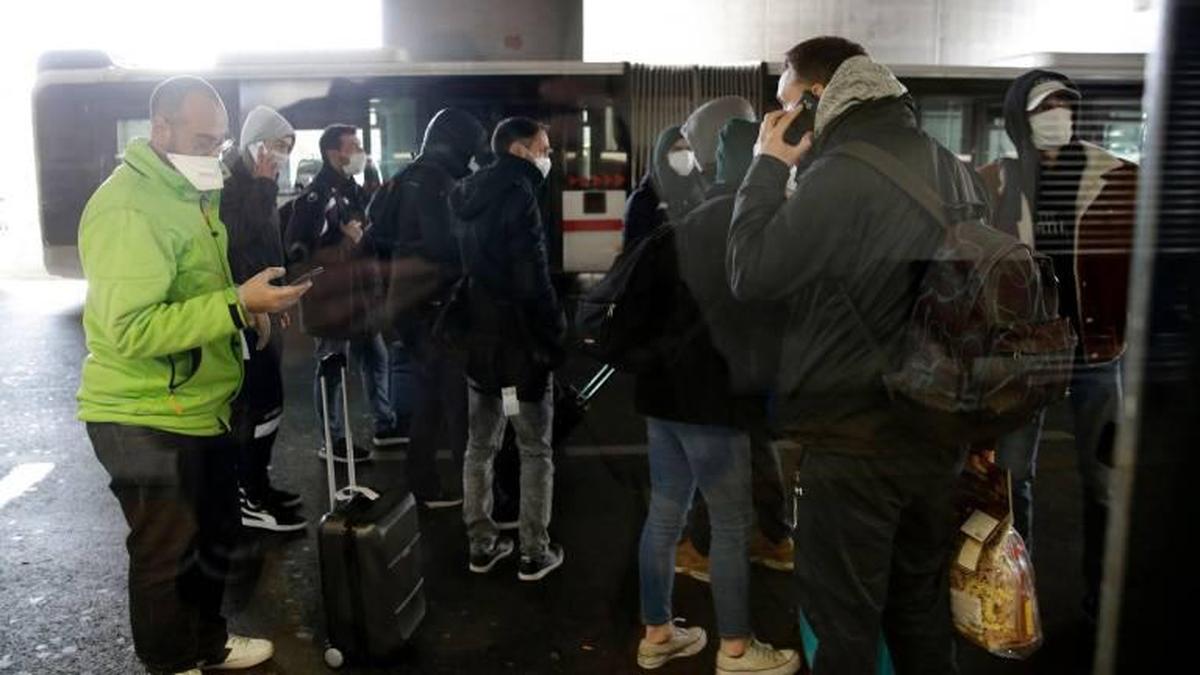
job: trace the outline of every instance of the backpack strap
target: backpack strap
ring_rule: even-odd
[[[912,198],[943,227],[949,227],[948,208],[941,196],[926,182],[916,177],[911,170],[892,154],[866,141],[855,140],[845,142],[834,149],[832,154],[852,157],[871,166]]]

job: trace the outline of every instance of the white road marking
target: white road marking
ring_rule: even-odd
[[[51,463],[26,463],[18,465],[8,472],[0,481],[0,508],[24,494],[44,479],[53,469],[55,465]]]

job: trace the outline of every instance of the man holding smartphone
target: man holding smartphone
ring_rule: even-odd
[[[167,80],[156,88],[150,100],[151,138],[130,141],[121,164],[89,200],[80,223],[79,249],[88,290],[83,316],[88,351],[78,392],[79,414],[129,525],[129,611],[136,654],[150,672],[200,674],[199,668],[242,669],[270,660],[274,650],[270,641],[229,635],[221,607],[230,552],[238,537],[236,447],[231,436],[231,402],[243,379],[241,333],[256,316],[284,311],[304,295],[310,284],[276,287],[272,282],[285,274],[281,267],[267,267],[238,285],[227,261],[227,230],[218,217],[222,183],[219,159],[228,128],[227,112],[217,92],[201,78],[183,76]]]
[[[885,634],[897,672],[955,673],[954,632],[951,624],[948,565],[955,529],[952,495],[963,449],[939,446],[909,430],[882,387],[889,356],[899,352],[925,266],[944,237],[942,228],[915,200],[873,167],[838,151],[845,143],[865,143],[891,155],[949,203],[984,202],[983,187],[953,154],[920,131],[911,95],[886,67],[871,60],[860,45],[839,37],[820,37],[790,49],[778,99],[792,111],[767,114],[759,135],[760,152],[738,192],[728,240],[727,269],[733,294],[743,301],[778,301],[788,306],[776,391],[778,425],[786,436],[802,445],[795,524],[797,597],[820,642],[812,668],[814,674],[875,673],[880,631]],[[809,94],[818,100],[811,130],[790,144],[785,133],[805,108],[792,105]],[[785,197],[790,167],[802,165],[793,197]]]
[[[268,315],[258,315],[253,325],[244,330],[244,383],[233,405],[233,427],[239,450],[239,480],[242,522],[244,526],[270,531],[287,532],[302,530],[308,522],[294,511],[300,505],[301,495],[274,487],[267,473],[283,410],[283,384],[281,371],[282,333]],[[229,262],[235,281],[242,282],[266,267],[283,267],[284,259],[279,214],[276,203],[281,184],[287,186],[290,154],[295,142],[295,134],[291,124],[274,109],[259,105],[248,114],[242,128],[237,152],[230,164],[222,195],[221,218],[229,233]]]

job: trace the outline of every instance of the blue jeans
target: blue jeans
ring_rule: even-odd
[[[742,638],[752,635],[749,618],[749,561],[747,552],[753,520],[750,443],[745,433],[732,428],[681,423],[647,417],[651,487],[650,506],[640,540],[639,559],[642,620],[646,625],[663,625],[672,621],[671,597],[674,578],[674,556],[695,491],[699,489],[708,506],[711,524],[711,580],[719,632],[722,638]]]
[[[1097,593],[1102,571],[1103,545],[1109,500],[1109,468],[1099,459],[1105,455],[1111,456],[1122,394],[1121,361],[1096,366],[1079,366],[1073,374],[1069,394],[1078,467],[1083,487],[1084,509],[1084,571],[1089,593]],[[1011,472],[1014,525],[1032,551],[1033,539],[1033,483],[1035,478],[1037,457],[1044,417],[1044,411],[1029,425],[1002,438],[997,449],[997,463]]]
[[[394,427],[396,421],[389,397],[388,353],[382,335],[376,334],[370,337],[351,340],[316,338],[315,358],[319,362],[325,356],[335,353],[347,354],[349,361],[359,367],[365,392],[372,411],[376,430],[380,430]],[[345,438],[345,422],[341,403],[342,385],[341,379],[335,376],[333,380],[326,383],[329,403],[329,419],[331,436],[335,440]],[[315,376],[313,390],[318,419],[321,419],[321,393],[319,376]]]
[[[389,397],[397,428],[407,435],[413,412],[417,381],[410,345],[403,341],[396,341],[388,344],[389,378]]]

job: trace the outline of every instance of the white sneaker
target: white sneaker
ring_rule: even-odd
[[[779,650],[752,637],[750,642],[742,656],[735,658],[718,651],[716,669],[717,675],[737,675],[749,673],[756,675],[792,675],[798,671],[802,664],[799,654],[795,650],[787,649]]]
[[[230,635],[226,644],[226,655],[222,662],[203,666],[203,670],[236,670],[247,669],[261,664],[271,659],[274,653],[273,643],[269,640]]]
[[[700,653],[707,646],[707,639],[706,632],[700,627],[683,628],[678,626],[673,626],[673,635],[666,643],[652,643],[644,638],[639,642],[637,657],[637,664],[644,669],[657,669],[673,659],[688,657]]]

